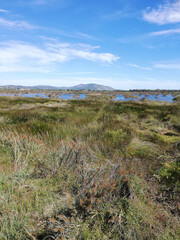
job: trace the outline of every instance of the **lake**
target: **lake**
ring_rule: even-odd
[[[118,101],[127,101],[132,100],[139,101],[143,99],[153,100],[158,101],[169,102],[173,102],[173,98],[175,97],[170,94],[165,96],[161,94],[157,95],[153,94],[149,95],[142,94],[138,95],[139,94],[134,94],[132,95],[136,98],[127,98],[123,95],[116,95],[116,98],[113,100]]]
[[[63,100],[81,99],[86,99],[87,94],[77,94],[79,95],[73,94],[60,93],[58,94],[51,94],[47,95],[43,93],[28,93],[24,94],[0,94],[0,96],[9,96],[14,97],[12,96],[26,97],[33,98],[37,97],[44,98],[48,98],[52,97],[55,98],[59,98]],[[117,95],[119,94],[115,95],[114,101],[128,101],[132,100],[135,101],[139,101],[145,99],[158,101],[169,102],[173,102],[173,100],[174,96],[170,94],[165,96],[161,94],[157,95],[153,94],[148,95],[144,94],[139,94],[141,95],[136,94],[132,94],[133,97],[126,98],[124,95]]]

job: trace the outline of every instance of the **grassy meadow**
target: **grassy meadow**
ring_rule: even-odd
[[[77,100],[63,101],[59,99],[24,98],[16,97],[0,97],[0,240],[31,240],[56,239],[101,240],[105,239],[120,240],[180,240],[180,227],[179,223],[180,203],[179,193],[180,189],[180,106],[179,102],[171,103],[163,103],[152,101],[138,102],[134,101],[120,102],[113,102],[111,97],[98,95],[84,100]]]

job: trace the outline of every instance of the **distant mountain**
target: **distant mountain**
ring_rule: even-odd
[[[111,87],[97,84],[89,83],[91,84],[83,84],[77,85],[71,88],[71,89],[76,90],[87,90],[102,91],[111,91],[115,90]]]
[[[66,89],[75,90],[83,90],[100,91],[111,91],[115,90],[111,87],[97,84],[91,83],[89,84],[82,84],[70,87],[58,87],[43,85],[31,86],[13,85],[9,85],[1,86],[1,88],[6,89],[28,89],[47,90],[68,90]]]
[[[46,90],[51,89],[51,90],[55,89],[53,90],[60,89],[64,89],[66,88],[62,88],[50,86],[44,85],[30,86],[15,85],[4,85],[6,86],[1,86],[1,88],[6,89],[39,89]]]

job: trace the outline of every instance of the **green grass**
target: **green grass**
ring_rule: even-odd
[[[150,240],[154,239],[165,240],[175,240],[180,238],[179,225],[179,177],[180,171],[179,167],[180,133],[179,124],[180,110],[179,103],[133,102],[114,102],[105,94],[94,96],[90,94],[87,100],[73,100],[66,102],[56,99],[6,98],[0,97],[0,239],[7,240],[42,239],[48,235],[57,235],[57,239],[118,239],[126,240],[135,239]]]

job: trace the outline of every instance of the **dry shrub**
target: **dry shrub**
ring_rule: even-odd
[[[9,148],[12,150],[13,156],[12,160],[14,165],[15,169],[21,170],[26,168],[32,162],[33,162],[37,155],[44,149],[42,147],[43,145],[44,144],[34,137],[29,136],[26,134],[25,133],[19,134],[17,132],[13,131],[0,131],[0,139],[8,144]]]

